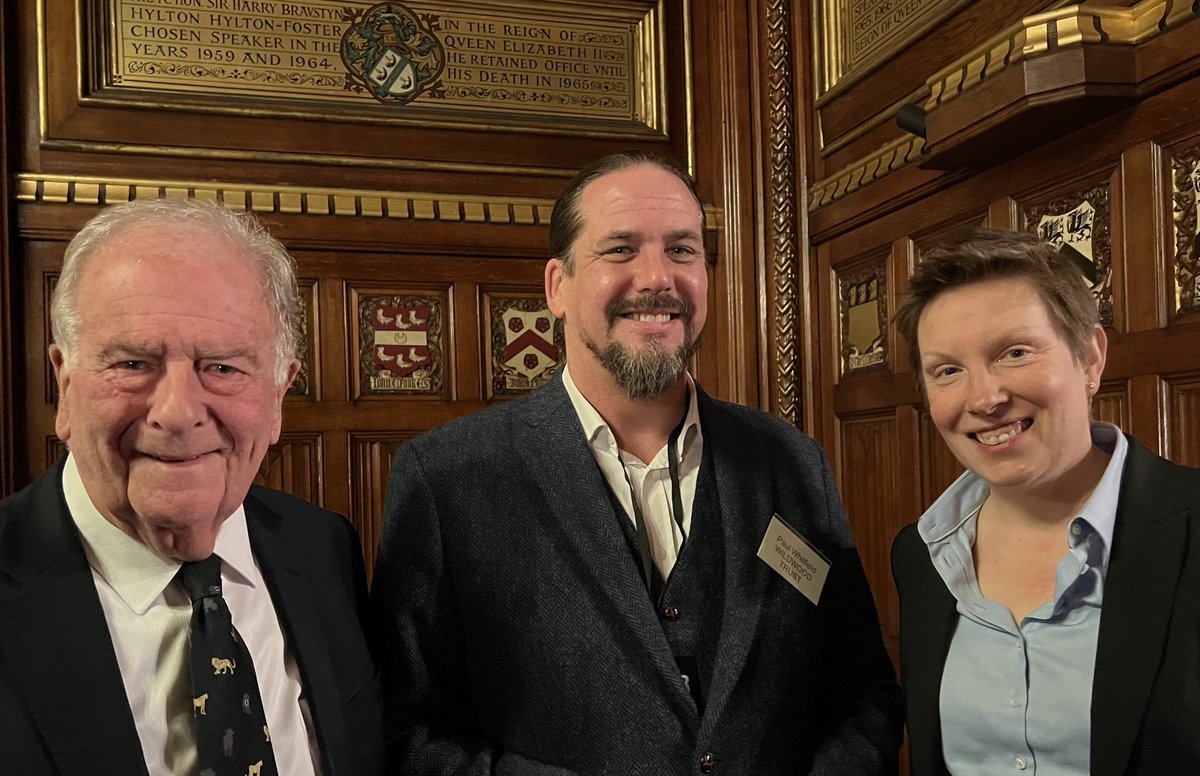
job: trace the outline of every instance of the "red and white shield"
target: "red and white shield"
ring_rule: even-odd
[[[560,356],[554,342],[557,320],[548,309],[525,311],[512,307],[502,313],[505,336],[504,364],[532,382],[557,364]]]

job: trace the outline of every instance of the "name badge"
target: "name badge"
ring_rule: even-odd
[[[814,604],[818,604],[831,563],[819,550],[794,530],[776,514],[772,518],[757,552],[758,557],[791,584]]]

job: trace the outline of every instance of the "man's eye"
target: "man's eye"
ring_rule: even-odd
[[[209,367],[209,371],[221,375],[232,375],[238,373],[238,369],[232,366],[225,364],[214,364]]]
[[[138,360],[125,360],[117,363],[116,368],[126,371],[144,371],[147,367],[146,362]]]

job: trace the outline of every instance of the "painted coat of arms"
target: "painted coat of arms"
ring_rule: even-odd
[[[1053,201],[1034,213],[1038,217],[1033,231],[1042,239],[1058,248],[1060,253],[1080,269],[1081,280],[1097,300],[1102,325],[1111,326],[1113,322],[1110,240],[1107,227],[1108,205],[1106,191],[1098,188],[1085,192],[1083,196],[1067,197]]]
[[[505,393],[531,390],[547,382],[560,362],[563,344],[561,326],[542,298],[494,300],[492,309],[493,392]]]
[[[368,297],[359,302],[360,344],[360,367],[365,388],[371,392],[438,393],[443,382],[441,335],[442,320],[440,300],[434,297],[393,296],[389,297]]]
[[[444,47],[435,34],[439,26],[437,17],[430,14],[417,14],[400,3],[384,2],[365,9],[354,16],[341,40],[341,57],[348,72],[347,89],[367,90],[380,102],[406,104],[434,88],[441,76],[446,60]]]

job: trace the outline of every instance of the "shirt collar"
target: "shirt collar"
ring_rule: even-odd
[[[68,455],[62,477],[63,492],[70,514],[78,529],[91,567],[133,612],[140,615],[146,612],[176,576],[181,564],[177,561],[161,557],[140,541],[114,525],[99,512],[88,495],[72,455]],[[223,560],[223,570],[229,579],[256,586],[259,578],[250,548],[243,505],[221,524],[214,551]]]
[[[568,364],[563,366],[563,383],[577,415],[590,446],[603,450],[619,457],[619,451],[613,432],[604,419],[579,390],[571,377]],[[685,371],[684,375],[687,383],[689,399],[683,430],[679,437],[677,450],[680,462],[685,460],[686,451],[690,449],[693,441],[700,433],[698,402],[696,385],[690,373]]]
[[[1086,522],[1103,542],[1102,565],[1106,567],[1111,552],[1121,481],[1128,449],[1128,442],[1117,426],[1108,423],[1092,422],[1091,430],[1093,444],[1111,455],[1104,473],[1087,501],[1081,509],[1078,518]],[[1072,545],[1077,541],[1072,536]]]
[[[1104,473],[1075,519],[1084,521],[1099,537],[1103,543],[1102,565],[1106,566],[1111,549],[1121,479],[1129,443],[1117,427],[1109,423],[1093,422],[1090,428],[1093,444],[1111,455]],[[989,484],[969,469],[961,475],[918,520],[918,532],[928,546],[941,542],[977,516],[979,508],[989,493]],[[1077,540],[1073,536],[1068,539],[1073,547]]]

